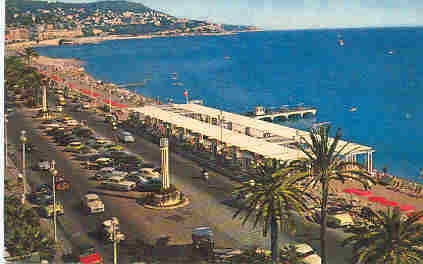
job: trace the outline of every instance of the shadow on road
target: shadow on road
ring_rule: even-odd
[[[120,198],[132,199],[137,200],[142,199],[144,198],[144,194],[132,192],[129,192],[127,195],[115,192],[109,192],[103,191],[98,188],[97,190],[94,190],[89,193],[92,193],[100,195],[108,196]]]
[[[201,260],[205,260],[205,257],[198,253],[191,244],[173,245],[168,245],[171,241],[170,237],[166,236],[158,239],[154,245],[147,244],[143,241],[138,239],[125,241],[120,244],[120,252],[134,257],[133,261],[161,261],[164,263],[186,263],[184,264],[193,263],[197,263]]]

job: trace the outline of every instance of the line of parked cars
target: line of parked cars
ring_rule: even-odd
[[[96,171],[92,179],[98,181],[101,188],[119,191],[138,191],[145,192],[157,190],[161,188],[160,173],[160,168],[156,167],[152,164],[148,164],[140,157],[134,154],[124,151],[123,147],[112,140],[96,135],[93,130],[66,116],[61,118],[43,121],[39,127],[45,135],[50,137],[59,147],[63,147],[63,151],[71,153],[75,160],[80,161],[81,166],[87,169]],[[119,133],[124,137],[128,137],[130,135],[123,133]],[[40,163],[40,167],[46,168],[46,164]]]

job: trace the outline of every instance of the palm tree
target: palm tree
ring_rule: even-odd
[[[25,48],[24,53],[24,57],[27,61],[28,64],[31,64],[32,60],[32,58],[34,58],[35,56],[35,58],[39,57],[39,54],[31,47],[27,47],[29,48]]]
[[[354,234],[343,242],[343,246],[352,246],[353,250],[353,256],[352,263],[359,264],[414,264],[423,263],[423,223],[416,223],[423,215],[423,211],[418,212],[413,214],[408,217],[402,217],[399,207],[385,211],[378,211],[376,212],[371,209],[368,210],[370,214],[367,220],[371,223],[359,228],[353,228],[349,231]]]
[[[266,237],[270,226],[271,240],[271,248],[272,260],[275,262],[279,261],[280,254],[279,245],[279,232],[282,231],[294,230],[295,218],[295,212],[299,212],[300,216],[307,210],[307,202],[306,197],[313,198],[304,191],[300,184],[304,179],[304,173],[298,173],[288,162],[284,162],[279,170],[264,167],[260,165],[256,168],[258,173],[254,180],[246,182],[235,188],[233,193],[239,200],[243,200],[245,206],[241,206],[234,215],[233,218],[241,217],[243,220],[242,224],[244,225],[252,215],[255,218],[253,227],[256,228],[257,224],[261,222],[263,229],[263,236]],[[240,216],[244,211],[245,215]]]
[[[346,161],[342,158],[360,149],[354,149],[350,151],[345,151],[348,143],[341,146],[339,142],[342,135],[339,128],[334,139],[329,137],[330,126],[326,127],[321,126],[316,130],[312,129],[309,134],[311,142],[301,135],[300,140],[301,144],[297,144],[297,147],[306,155],[306,159],[299,160],[295,163],[304,171],[307,171],[308,176],[311,178],[308,185],[316,186],[317,184],[321,184],[321,206],[320,229],[320,240],[322,264],[327,264],[326,245],[327,209],[330,183],[335,180],[344,182],[347,179],[359,182],[366,189],[370,188],[369,182],[374,183],[374,181],[364,167],[357,163]]]

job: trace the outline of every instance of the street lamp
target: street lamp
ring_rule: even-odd
[[[5,126],[4,131],[5,147],[5,162],[6,166],[4,167],[7,167],[8,153],[7,154],[8,149],[7,136],[7,131],[8,117],[6,113],[5,116]]]
[[[118,241],[117,236],[116,224],[113,220],[112,222],[113,234],[113,238],[114,254],[114,264],[117,264],[117,245]]]
[[[26,171],[25,162],[25,145],[27,141],[27,137],[25,136],[26,132],[27,131],[23,130],[21,132],[20,140],[22,144],[22,167],[23,183],[24,189],[23,187],[22,204],[26,203],[25,202],[26,192],[26,176],[25,169]]]
[[[109,91],[109,112],[111,113],[112,112],[111,97],[111,92],[112,88],[110,87],[108,91]]]
[[[50,172],[52,175],[53,184],[52,182],[53,188],[53,217],[54,239],[55,243],[57,242],[57,238],[56,219],[56,190],[55,177],[57,176],[58,172],[55,168],[55,160],[52,160],[50,164]]]

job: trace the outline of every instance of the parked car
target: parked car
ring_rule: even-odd
[[[95,247],[90,244],[83,244],[79,243],[74,246],[73,245],[72,253],[70,256],[69,262],[65,262],[67,263],[71,262],[72,263],[97,264],[102,264],[104,263],[102,258],[98,252],[95,248]]]
[[[109,150],[116,150],[120,151],[123,150],[123,147],[119,145],[113,144],[105,144],[107,145],[103,145],[101,148],[97,149],[100,151],[98,152],[103,152]]]
[[[51,128],[55,127],[59,127],[61,125],[57,122],[53,121],[46,120],[48,121],[44,121],[40,124],[39,128],[41,129],[45,129],[51,127]]]
[[[118,162],[117,164],[117,168],[119,168],[121,170],[129,172],[132,171],[138,170],[143,168],[143,162],[133,163]]]
[[[160,179],[160,173],[159,173],[155,170],[151,168],[142,168],[140,169],[139,170],[139,174],[148,179],[152,179],[155,178]]]
[[[68,119],[70,120],[66,120],[65,119],[64,124],[68,125],[72,125],[74,126],[79,125],[79,122],[78,121],[73,119]]]
[[[66,178],[60,177],[56,177],[55,180],[55,185],[56,190],[61,191],[66,191],[70,190],[70,182],[65,179]]]
[[[62,146],[67,146],[71,144],[72,143],[76,142],[80,142],[82,145],[81,140],[81,139],[73,135],[67,135],[60,138],[57,138],[56,143],[57,145]]]
[[[152,178],[154,179],[150,179],[145,182],[143,181],[138,181],[136,185],[136,190],[142,192],[157,191],[161,189],[162,185],[162,184],[160,179]]]
[[[79,141],[74,141],[69,144],[69,145],[65,147],[64,151],[73,152],[73,151],[77,151],[83,147],[84,145]]]
[[[134,143],[135,141],[135,139],[131,133],[127,131],[121,130],[117,132],[117,137],[120,142],[127,143]]]
[[[40,160],[37,164],[38,169],[43,170],[49,170],[50,168],[50,162],[47,160]]]
[[[91,193],[83,196],[81,200],[81,204],[82,208],[86,210],[88,214],[89,213],[100,213],[104,212],[104,204],[97,194],[91,194]]]
[[[135,171],[136,172],[128,173],[125,177],[126,179],[130,181],[132,181],[138,183],[139,181],[144,182],[148,182],[148,179],[147,179],[142,176],[137,172]]]
[[[56,205],[54,209],[54,207],[53,204],[53,199],[50,200],[47,200],[45,203],[41,205],[39,209],[42,216],[48,218],[52,217],[54,213],[54,210],[55,208],[56,209],[56,215],[63,215],[64,213],[64,209],[63,204],[59,201],[56,200]]]
[[[107,180],[112,178],[116,176],[124,177],[128,175],[128,173],[126,172],[115,170],[111,170],[113,171],[100,171],[96,173],[94,177],[95,179],[100,181],[103,180]]]
[[[98,152],[98,151],[94,149],[87,146],[85,146],[79,149],[80,150],[75,150],[74,153],[79,154],[97,154]]]
[[[103,187],[107,189],[117,190],[122,191],[131,191],[135,189],[136,185],[136,183],[134,182],[125,180],[125,177],[119,176],[115,176],[111,178],[102,182],[101,185]]]

